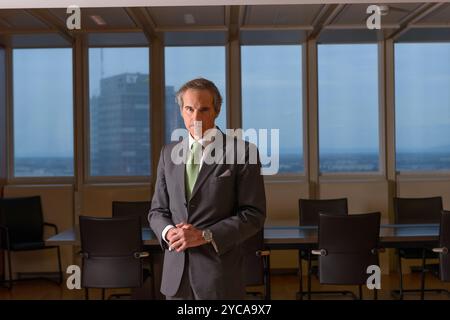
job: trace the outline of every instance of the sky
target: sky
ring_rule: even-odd
[[[334,151],[341,152],[351,150],[355,152],[367,151],[376,152],[379,148],[378,83],[377,44],[365,44],[356,46],[340,45],[319,45],[318,50],[319,112],[319,143],[321,152]]]
[[[377,45],[319,45],[318,51],[319,103],[319,139],[321,152],[334,151],[377,151],[379,142]],[[15,156],[73,156],[72,60],[71,49],[15,49],[13,54],[14,128]],[[395,44],[396,141],[398,151],[438,151],[446,147],[450,152],[450,44]],[[299,152],[302,148],[302,86],[301,45],[284,46],[243,46],[241,50],[243,128],[280,128],[280,150]],[[225,99],[225,47],[204,47],[200,48],[168,47],[166,51],[165,74],[166,84],[177,88],[192,77],[203,76],[216,82]],[[100,49],[90,49],[90,94],[98,94],[100,78],[125,72],[135,72],[148,73],[148,48],[134,48],[130,49],[103,49],[103,68],[100,62]],[[224,123],[225,108],[217,122]]]

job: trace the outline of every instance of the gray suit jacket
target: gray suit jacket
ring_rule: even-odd
[[[222,145],[224,156],[227,151],[234,150],[234,161],[230,164],[223,163],[215,164],[203,163],[189,201],[185,198],[185,164],[175,164],[170,160],[173,148],[189,143],[187,139],[167,145],[162,149],[157,171],[157,179],[149,217],[150,226],[157,236],[162,247],[165,251],[161,289],[162,294],[173,296],[177,293],[184,270],[186,254],[188,255],[189,263],[188,273],[191,287],[200,299],[241,299],[245,293],[245,286],[243,278],[243,261],[241,243],[263,228],[266,214],[266,204],[263,177],[260,172],[261,166],[258,155],[256,164],[250,164],[248,153],[252,148],[257,154],[257,150],[254,145],[220,133],[227,143],[233,142],[234,148],[226,148]],[[170,224],[174,225],[181,222],[187,222],[199,229],[210,229],[218,249],[218,254],[210,243],[194,248],[189,248],[184,252],[169,251],[166,242],[161,238],[163,229]],[[245,149],[245,157],[239,162],[236,150],[240,147]]]

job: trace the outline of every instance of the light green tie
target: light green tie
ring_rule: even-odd
[[[192,192],[199,173],[201,154],[202,151],[201,144],[196,141],[192,144],[190,153],[189,153],[186,165],[186,184],[185,182],[186,190],[186,194],[187,200],[190,200]]]

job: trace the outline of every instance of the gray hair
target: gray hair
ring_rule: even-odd
[[[211,81],[204,78],[198,78],[189,81],[182,85],[176,93],[176,101],[179,106],[181,111],[183,104],[183,96],[185,92],[189,89],[202,90],[207,90],[212,94],[213,98],[213,103],[214,109],[217,115],[218,115],[221,109],[222,102],[223,100],[221,95],[218,89],[215,84]]]

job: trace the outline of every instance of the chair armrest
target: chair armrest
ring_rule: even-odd
[[[149,257],[150,255],[149,253],[144,251],[145,252],[136,252],[134,253],[134,257],[137,259]]]
[[[448,254],[448,248],[444,247],[440,248],[433,248],[432,251],[436,253]]]
[[[311,250],[311,252],[313,255],[326,256],[328,254],[326,249],[320,249],[318,250]]]
[[[56,234],[60,233],[58,232],[58,228],[56,224],[44,222],[44,226],[47,226],[53,228],[55,230],[55,234]]]
[[[270,251],[268,250],[257,250],[256,252],[256,256],[261,257],[265,256],[269,256],[270,255]]]

